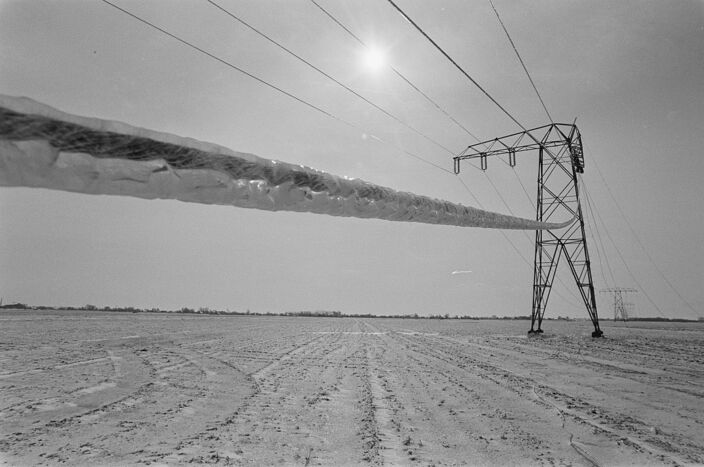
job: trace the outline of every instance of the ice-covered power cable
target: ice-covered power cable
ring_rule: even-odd
[[[274,211],[283,210],[343,216],[471,227],[510,229],[559,229],[568,226],[574,219],[561,223],[546,223],[501,214],[387,188],[357,179],[341,177],[307,167],[263,158],[250,154],[238,152],[210,143],[130,126],[124,123],[70,115],[29,99],[0,95],[0,186],[38,187],[82,193],[120,195],[152,199],[176,199],[189,202],[228,205]]]

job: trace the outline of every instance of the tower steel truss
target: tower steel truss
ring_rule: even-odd
[[[613,293],[613,299],[614,321],[621,320],[625,322],[628,320],[630,314],[628,310],[634,304],[625,302],[624,298],[624,294],[637,292],[637,290],[632,288],[616,287],[603,289],[600,292]]]
[[[596,302],[579,193],[578,175],[584,171],[584,159],[581,135],[576,125],[555,123],[471,145],[461,155],[454,157],[454,172],[459,175],[461,160],[479,159],[481,170],[487,170],[488,158],[495,156],[506,156],[511,167],[516,166],[516,154],[520,152],[538,153],[538,166],[536,219],[545,222],[555,219],[575,218],[575,222],[561,231],[537,230],[535,238],[533,296],[530,333],[542,333],[542,323],[559,261],[563,256],[568,264],[588,313],[594,326],[593,337],[601,337],[603,333],[599,326]]]

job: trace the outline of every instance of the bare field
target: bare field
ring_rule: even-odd
[[[545,322],[546,334],[537,338],[526,338],[527,321],[486,321],[202,316],[84,312],[2,311],[0,321],[0,462],[9,465],[112,465],[205,463],[257,465],[458,465],[669,465],[704,464],[704,324],[604,323],[605,339],[592,339],[587,322]]]

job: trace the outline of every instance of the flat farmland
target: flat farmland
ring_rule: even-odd
[[[704,464],[704,323],[604,323],[605,339],[592,339],[588,322],[545,321],[546,335],[527,339],[527,321],[499,321],[208,316],[173,314],[42,311],[4,311],[0,315],[0,460],[7,465],[129,465],[205,463],[248,465],[676,465]]]

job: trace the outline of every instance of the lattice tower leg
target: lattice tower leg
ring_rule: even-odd
[[[539,164],[537,206],[537,220],[547,221],[554,215],[561,216],[568,215],[576,217],[576,221],[568,228],[562,231],[536,231],[534,269],[533,298],[530,333],[542,333],[541,325],[555,277],[559,261],[563,255],[569,266],[594,327],[592,337],[601,337],[603,333],[599,326],[595,295],[579,193],[577,173],[573,163],[574,156],[572,152],[582,150],[571,143],[556,151],[539,150]]]

